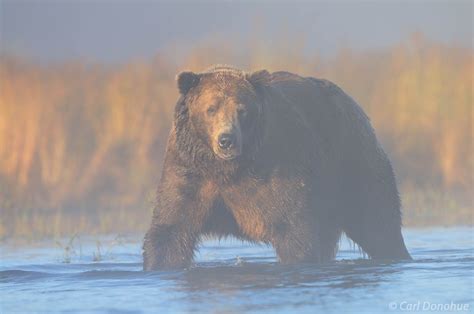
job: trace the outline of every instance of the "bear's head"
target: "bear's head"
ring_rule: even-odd
[[[180,73],[177,78],[178,87],[181,97],[176,109],[175,122],[179,131],[187,134],[180,134],[195,142],[185,144],[194,148],[194,153],[200,154],[199,159],[211,159],[223,162],[238,160],[252,153],[255,148],[262,122],[263,100],[263,87],[270,74],[265,70],[247,74],[242,71],[228,67],[217,67],[202,73],[184,72]]]

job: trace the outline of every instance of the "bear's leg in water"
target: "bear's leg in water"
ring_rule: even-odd
[[[405,245],[401,230],[401,213],[398,205],[388,204],[382,201],[367,204],[363,207],[350,207],[345,209],[351,213],[345,215],[344,224],[343,229],[347,236],[359,245],[371,258],[378,259],[411,259]]]
[[[144,270],[153,270],[165,268],[176,268],[188,266],[192,261],[196,245],[197,245],[210,210],[214,201],[214,194],[213,189],[189,180],[185,176],[181,176],[175,171],[168,171],[165,169],[165,174],[163,177],[158,195],[157,205],[154,212],[151,226],[145,236],[143,249],[144,265]]]

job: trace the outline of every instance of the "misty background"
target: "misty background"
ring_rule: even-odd
[[[1,48],[4,53],[19,55],[43,62],[54,62],[78,59],[104,63],[126,62],[132,59],[153,57],[171,45],[179,45],[181,49],[189,49],[204,41],[219,37],[240,41],[257,39],[267,45],[283,36],[305,40],[307,51],[329,56],[342,46],[360,50],[387,48],[416,32],[422,33],[428,38],[445,44],[471,47],[473,35],[473,1],[437,1],[433,0],[401,1],[386,0],[376,1],[177,1],[85,0],[47,1],[1,0]],[[186,53],[182,51],[173,51],[178,58]]]
[[[362,105],[370,117],[381,142],[394,164],[404,206],[404,224],[410,226],[472,224],[473,155],[472,150],[473,1],[276,1],[175,1],[2,1],[0,5],[0,192],[0,237],[58,236],[77,232],[88,233],[143,232],[148,225],[174,105],[178,95],[174,80],[177,73],[185,69],[201,71],[216,63],[233,64],[249,71],[266,68],[271,71],[284,70],[332,80]]]

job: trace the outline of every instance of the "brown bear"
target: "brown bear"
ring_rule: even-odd
[[[185,267],[192,262],[195,250],[202,236],[233,236],[244,240],[272,244],[281,263],[320,263],[331,261],[335,256],[342,231],[363,249],[372,259],[410,259],[401,232],[400,200],[391,164],[377,140],[368,118],[359,105],[334,84],[326,80],[300,76],[286,72],[269,73],[265,70],[249,74],[229,66],[216,66],[202,73],[182,72],[177,79],[180,96],[175,108],[174,122],[169,136],[161,180],[151,226],[144,239],[144,270]]]

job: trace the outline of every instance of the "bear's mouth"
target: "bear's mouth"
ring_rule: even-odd
[[[214,153],[219,159],[227,161],[233,160],[240,156],[242,152],[242,144],[240,130],[235,130],[234,128],[229,131],[225,132],[221,132],[220,134],[214,142],[213,149]]]
[[[215,147],[214,149],[214,153],[216,157],[222,160],[227,161],[235,160],[237,158],[241,155],[242,151],[240,144],[237,145],[230,148],[224,149],[223,149],[219,147]]]
[[[237,152],[219,152],[215,154],[218,158],[226,161],[230,161],[235,159],[241,155]]]

